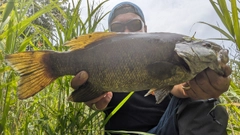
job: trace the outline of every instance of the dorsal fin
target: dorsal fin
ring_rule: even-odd
[[[116,33],[112,32],[97,32],[89,34],[78,36],[80,37],[73,38],[72,40],[68,41],[63,45],[68,46],[70,47],[70,51],[78,49],[82,49],[89,45],[89,44],[102,39],[108,37],[110,37],[116,35]]]

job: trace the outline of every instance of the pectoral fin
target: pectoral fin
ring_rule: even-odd
[[[149,75],[153,77],[158,79],[163,80],[170,78],[174,75],[176,74],[176,70],[178,65],[176,65],[172,63],[164,61],[160,61],[155,63],[149,64],[146,68],[146,69]]]

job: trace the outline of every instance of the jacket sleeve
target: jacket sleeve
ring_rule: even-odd
[[[177,123],[178,127],[179,135],[227,135],[228,114],[224,107],[219,105],[219,101],[216,99],[201,100],[195,101],[188,99],[189,100],[184,100],[182,104],[179,107],[177,113]]]

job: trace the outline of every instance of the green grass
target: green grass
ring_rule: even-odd
[[[67,101],[67,97],[72,91],[69,83],[71,80],[72,76],[66,76],[58,79],[44,90],[36,95],[32,98],[25,100],[18,100],[16,90],[19,77],[4,61],[4,56],[12,53],[25,51],[27,46],[32,46],[34,50],[48,49],[58,51],[64,51],[69,49],[62,44],[74,37],[84,34],[94,32],[102,19],[109,13],[102,13],[102,6],[106,1],[96,4],[87,2],[87,5],[82,5],[81,0],[65,10],[61,9],[59,1],[52,1],[36,13],[29,17],[25,15],[29,6],[34,3],[33,0],[20,0],[13,2],[13,0],[9,0],[9,2],[0,6],[0,92],[0,134],[9,135],[29,134],[38,135],[70,134],[75,135],[83,134],[92,135],[105,133],[103,128],[106,121],[103,120],[104,114],[98,111],[92,111],[82,103],[73,103]],[[220,96],[229,114],[228,133],[235,135],[240,134],[240,119],[240,112],[239,65],[240,67],[239,57],[235,57],[231,60],[230,64],[233,69],[231,86],[228,92]],[[230,8],[227,7],[225,2],[230,2],[221,0],[216,1],[210,0],[210,2],[220,17],[222,22],[227,27],[227,32],[214,25],[202,22],[217,30],[224,35],[223,40],[228,40],[235,44],[238,49],[240,48],[239,23],[239,14],[240,10],[237,6],[238,0],[232,0]],[[43,14],[49,14],[53,20],[56,29],[53,36],[50,31],[40,26],[34,24],[31,22]],[[58,11],[66,22],[63,24],[50,12],[54,9]],[[84,21],[81,17],[81,10],[86,10],[88,17]],[[29,35],[26,30],[28,26],[35,29],[34,33]],[[44,45],[40,47],[35,45],[38,40]],[[125,130],[120,132],[126,134]],[[107,119],[112,117],[108,115]],[[108,131],[111,133],[116,131]],[[120,104],[116,109],[122,105]]]

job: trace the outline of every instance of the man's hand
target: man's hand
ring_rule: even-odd
[[[98,110],[104,110],[107,106],[111,100],[113,95],[112,92],[108,92],[90,101],[85,102],[85,104],[91,108],[91,109]],[[73,89],[77,89],[87,81],[88,77],[88,73],[86,71],[82,71],[80,72],[73,78],[71,82],[71,86]]]
[[[202,72],[199,74],[193,79],[188,82],[180,85],[182,85],[184,89],[182,90],[183,94],[185,97],[189,97],[193,99],[201,99],[218,98],[222,93],[227,91],[229,87],[230,83],[230,78],[228,77],[231,73],[232,71],[230,67],[226,65],[222,67],[225,74],[224,76],[221,76],[217,74],[217,73],[210,69],[207,69]]]
[[[111,100],[113,95],[113,94],[112,92],[108,92],[104,94],[99,97],[89,101],[88,101],[84,103],[92,109],[97,110],[104,110],[107,106]]]

